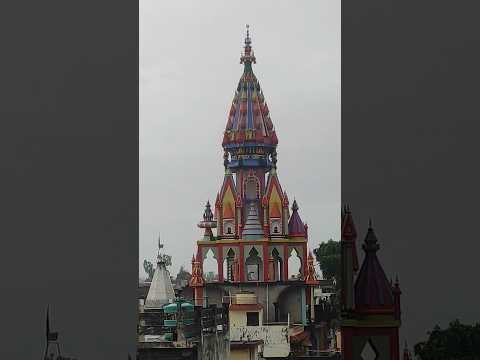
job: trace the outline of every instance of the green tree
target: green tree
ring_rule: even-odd
[[[340,260],[341,255],[341,251],[340,242],[331,239],[327,242],[324,242],[319,245],[319,247],[313,250],[315,256],[317,261],[320,265],[320,268],[325,279],[330,279],[335,278],[337,285],[339,284],[341,267]]]
[[[459,320],[455,320],[445,329],[441,329],[437,324],[432,331],[428,333],[429,336],[427,341],[417,343],[414,347],[415,356],[422,360],[480,360],[480,322],[473,325],[465,325],[460,323]]]
[[[147,280],[150,281],[152,280],[155,270],[152,263],[144,259],[143,266],[144,270],[147,275]]]
[[[313,250],[314,254],[322,272],[324,279],[330,280],[335,279],[336,289],[335,293],[331,295],[330,300],[338,314],[340,310],[340,306],[338,294],[340,289],[340,279],[341,265],[340,261],[341,257],[341,251],[340,242],[331,239],[327,242],[322,242],[319,247]],[[329,323],[329,327],[332,329],[338,329],[340,324],[337,318],[333,318]]]
[[[191,275],[184,267],[183,265],[182,265],[177,275],[176,276],[176,284],[181,285],[182,285],[182,282],[188,284],[192,276]]]

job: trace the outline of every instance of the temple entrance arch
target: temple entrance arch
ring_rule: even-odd
[[[203,271],[204,277],[206,282],[209,282],[218,281],[218,263],[217,258],[215,252],[213,248],[208,248],[204,256],[203,265]]]
[[[259,255],[258,251],[254,247],[249,251],[249,255],[245,261],[246,281],[261,281],[263,278],[263,264],[262,260]]]
[[[280,281],[282,280],[283,268],[283,262],[279,252],[275,247],[272,251],[271,256],[273,260],[273,269],[271,269],[271,274],[273,282],[274,281]]]
[[[298,252],[294,247],[290,252],[290,256],[288,258],[288,276],[289,280],[292,280],[301,279],[302,260]]]
[[[285,289],[279,294],[277,302],[279,322],[287,322],[290,315],[290,323],[294,324],[298,324],[302,322],[302,288],[295,286],[290,286]]]
[[[223,267],[224,281],[234,282],[234,274],[235,270],[234,268],[235,252],[231,247],[227,252],[225,258],[223,262]]]
[[[244,181],[244,195],[246,200],[249,201],[256,200],[260,198],[260,184],[258,178],[253,174],[249,174],[245,180]]]

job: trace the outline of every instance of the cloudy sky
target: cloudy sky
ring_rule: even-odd
[[[174,1],[140,0],[140,6],[140,220],[140,273],[143,277],[142,259],[155,259],[158,235],[165,242],[165,251],[173,257],[172,273],[176,273],[182,264],[190,271],[190,260],[202,233],[196,226],[202,215],[206,200],[214,201],[223,179],[223,154],[221,143],[229,109],[242,69],[239,60],[245,34],[245,24],[249,24],[253,47],[257,60],[254,71],[261,84],[279,140],[278,150],[278,176],[290,199],[297,198],[302,219],[309,224],[310,248],[330,238],[339,239],[340,187],[340,2],[335,0],[303,1],[301,8],[295,1],[248,1],[236,2],[214,1]]]

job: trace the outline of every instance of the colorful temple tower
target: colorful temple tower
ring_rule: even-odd
[[[194,290],[196,304],[205,306],[229,302],[233,295],[242,291],[251,291],[255,293],[263,309],[263,323],[278,322],[288,322],[306,325],[313,312],[310,307],[313,303],[313,287],[318,285],[312,258],[308,251],[308,227],[301,219],[297,202],[290,203],[286,193],[281,186],[277,172],[277,151],[278,139],[261,86],[253,71],[253,66],[256,62],[247,25],[244,50],[240,59],[243,69],[228,115],[222,143],[224,154],[224,178],[213,207],[207,202],[202,221],[197,225],[204,230],[203,238],[197,242],[197,250],[192,259],[192,277],[190,285]],[[217,261],[217,275],[213,280],[204,276],[204,261],[209,253]],[[290,256],[297,256],[298,266],[289,270]]]
[[[394,283],[388,280],[377,256],[379,248],[378,241],[370,221],[365,239],[362,248],[365,253],[362,265],[359,270],[355,242],[357,234],[350,209],[345,207],[342,213],[342,238],[341,242],[342,254],[342,294],[341,299],[342,311],[341,332],[342,354],[344,360],[362,359],[366,360],[383,359],[400,360],[399,339],[399,328],[401,324],[400,295],[401,295],[398,279]]]

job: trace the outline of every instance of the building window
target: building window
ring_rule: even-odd
[[[272,219],[270,225],[270,233],[273,235],[279,235],[281,232],[281,221],[278,219]]]
[[[279,254],[278,249],[274,248],[271,255],[274,261],[273,262],[273,276],[272,280],[279,281],[281,281],[283,277],[283,263],[282,259]]]
[[[253,264],[251,265],[247,265],[247,280],[250,281],[259,281],[259,267],[257,264]]]
[[[259,326],[259,313],[257,312],[248,312],[246,313],[247,317],[247,326]]]
[[[234,279],[234,262],[235,252],[230,248],[227,253],[227,258],[223,261],[226,262],[227,269],[226,270],[226,281],[233,281]]]
[[[234,224],[233,220],[224,220],[224,234],[227,235],[233,235],[234,233]]]
[[[254,248],[252,248],[249,253],[249,257],[245,260],[247,275],[247,281],[260,281],[260,279],[262,275],[261,271],[262,261],[258,254],[257,250]]]

